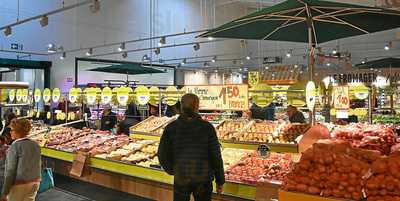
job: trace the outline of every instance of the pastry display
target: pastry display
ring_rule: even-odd
[[[157,134],[162,134],[162,130],[158,129],[161,127],[165,125],[169,122],[177,118],[175,117],[161,117],[151,116],[145,120],[131,127],[130,129],[132,133],[137,132],[141,132]]]
[[[226,120],[221,123],[221,124],[217,126],[217,135],[219,139],[226,140],[234,140],[239,137],[240,133],[245,127],[249,122],[245,120]]]
[[[246,155],[255,152],[251,150],[239,149],[230,148],[226,148],[222,150],[221,154],[223,159],[224,165],[224,169],[226,169],[231,166],[235,164],[242,158]]]

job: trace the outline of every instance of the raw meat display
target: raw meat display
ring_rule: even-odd
[[[278,125],[273,122],[265,121],[256,121],[251,126],[247,131],[247,132],[256,133],[267,133],[271,134],[276,131],[276,130],[278,127]]]
[[[163,128],[170,122],[176,119],[177,117],[178,116],[170,117],[161,117],[151,116],[145,120],[131,127],[130,130],[132,133],[137,132],[143,132],[148,133],[157,134],[161,135],[163,131]]]
[[[47,135],[47,141],[46,145],[50,147],[62,144],[78,138],[89,134],[94,132],[96,132],[90,129],[81,129],[83,130],[77,129],[64,127],[60,127],[56,129],[52,129]]]
[[[226,180],[234,182],[238,182],[243,183],[254,185],[258,182],[273,181],[282,181],[285,176],[290,170],[292,162],[292,156],[289,154],[285,154],[271,153],[269,157],[264,159],[260,157],[257,153],[252,153],[240,159],[239,163],[236,164],[227,169],[225,173]]]
[[[379,125],[363,124],[360,123],[356,124],[352,124],[336,128],[332,134],[332,137],[338,139],[349,141],[353,146],[365,149],[377,150],[386,155],[390,154],[392,146],[396,144],[396,135],[393,129],[387,127],[383,125]]]
[[[94,156],[95,155],[100,154],[109,153],[113,150],[120,148],[125,145],[132,141],[132,139],[125,135],[118,135],[112,140],[110,140],[103,143],[105,144],[101,144],[89,151],[90,154]]]
[[[69,142],[63,144],[52,146],[52,148],[58,149],[64,151],[70,152],[74,152],[79,151],[88,152],[93,149],[97,146],[105,144],[106,142],[114,140],[116,137],[115,135],[107,134],[90,133],[90,134],[83,136]]]

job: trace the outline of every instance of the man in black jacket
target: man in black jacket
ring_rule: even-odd
[[[158,152],[159,161],[161,165],[168,174],[174,175],[174,201],[189,201],[191,193],[196,201],[211,201],[212,190],[213,190],[212,182],[214,178],[217,185],[216,193],[221,193],[225,182],[223,164],[219,142],[214,128],[209,122],[202,120],[198,113],[199,107],[199,98],[193,94],[187,94],[182,97],[181,104],[181,115],[177,120],[169,124],[165,129],[160,141]]]

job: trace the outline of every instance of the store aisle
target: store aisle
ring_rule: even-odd
[[[37,201],[151,201],[151,200],[135,196],[125,193],[117,191],[100,186],[80,181],[67,177],[59,175],[55,175],[56,188],[52,189],[38,195]]]

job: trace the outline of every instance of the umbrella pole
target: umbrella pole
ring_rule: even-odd
[[[314,73],[314,67],[313,54],[314,50],[312,36],[312,30],[311,23],[308,23],[308,32],[309,50],[309,57],[308,61],[309,71],[309,81],[313,81]],[[310,123],[313,126],[315,123],[315,107],[313,111],[312,109],[309,113]]]

